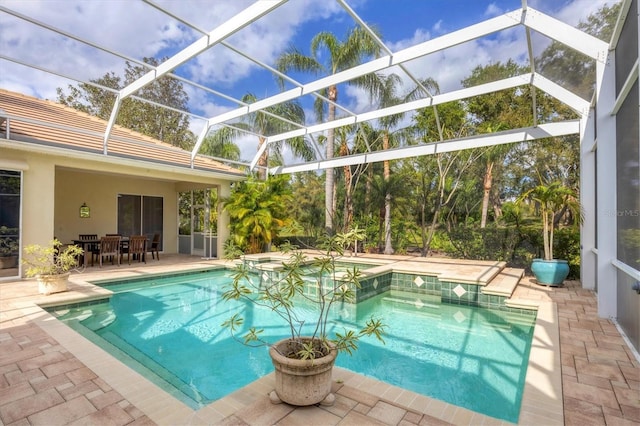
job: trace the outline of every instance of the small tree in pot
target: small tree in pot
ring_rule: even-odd
[[[276,342],[269,342],[263,335],[264,330],[252,326],[243,337],[243,343],[253,346],[267,346],[275,368],[276,387],[271,396],[273,402],[283,401],[290,404],[301,406],[320,403],[331,405],[335,397],[331,393],[331,371],[338,353],[343,352],[351,355],[357,348],[358,340],[364,336],[374,336],[381,341],[385,326],[379,319],[370,318],[362,329],[355,331],[345,329],[343,333],[335,332],[330,336],[330,317],[332,305],[337,302],[354,300],[355,289],[360,287],[361,272],[355,267],[342,272],[336,272],[336,259],[344,254],[345,247],[353,241],[354,237],[347,234],[340,234],[327,239],[320,257],[308,258],[303,252],[291,251],[288,260],[284,261],[278,278],[264,282],[255,279],[248,267],[243,264],[238,267],[229,288],[223,295],[224,300],[244,299],[259,306],[266,307],[281,317],[288,327],[290,337]],[[294,306],[298,302],[315,304],[315,319],[313,323],[300,317]],[[245,321],[238,313],[223,323],[237,339],[236,333]],[[317,286],[317,291],[312,297],[305,289],[305,284],[312,276]],[[312,273],[303,274],[302,266],[311,265]],[[302,327],[312,325],[313,332],[309,333]]]
[[[534,259],[532,270],[538,282],[542,284],[556,286],[561,284],[569,273],[569,267],[566,260],[553,258],[554,238],[554,232],[561,217],[568,213],[572,214],[579,222],[582,218],[580,205],[575,190],[557,181],[546,184],[541,184],[527,191],[518,198],[518,203],[528,199],[535,203],[536,211],[542,222],[544,259]]]
[[[63,249],[60,240],[54,239],[46,246],[35,244],[28,245],[24,249],[25,256],[22,261],[26,267],[25,274],[28,277],[35,277],[39,284],[39,292],[46,295],[67,290],[68,277],[70,271],[77,268],[78,264],[78,259],[83,253],[83,249],[75,245],[70,245]]]

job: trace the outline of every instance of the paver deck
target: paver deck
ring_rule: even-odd
[[[35,304],[45,302],[49,304],[88,297],[103,298],[105,291],[85,283],[89,279],[110,278],[204,267],[213,263],[198,258],[178,256],[164,256],[160,262],[122,267],[91,268],[73,277],[71,291],[44,297],[37,294],[37,286],[34,282],[0,283],[0,425],[44,424],[49,425],[78,424],[104,425],[199,424],[248,425],[377,425],[500,424],[499,420],[493,419],[338,368],[334,373],[336,402],[332,407],[295,408],[284,404],[272,405],[267,396],[273,387],[271,374],[224,398],[196,411],[190,409],[53,318]],[[517,287],[512,297],[513,303],[536,304],[541,307],[534,340],[519,424],[635,425],[640,423],[640,364],[637,353],[627,344],[612,321],[598,317],[595,293],[581,288],[578,282],[567,282],[559,288],[538,286],[526,276]],[[479,274],[487,274],[477,265],[470,265]],[[456,261],[449,259],[442,263],[455,265]]]

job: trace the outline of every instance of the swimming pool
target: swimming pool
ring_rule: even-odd
[[[56,315],[96,343],[106,348],[193,408],[198,408],[222,397],[274,370],[266,350],[248,348],[233,340],[220,324],[239,309],[243,309],[247,328],[254,322],[275,338],[283,337],[284,333],[268,312],[236,302],[223,302],[221,295],[224,282],[229,282],[231,273],[222,270],[209,273],[127,282],[107,287],[117,293],[109,300],[85,306],[56,308],[52,310]],[[385,346],[373,339],[361,341],[359,350],[351,357],[341,354],[336,365],[407,389],[491,416],[513,422],[517,422],[535,317],[458,305],[440,304],[438,298],[391,291],[355,305],[347,304],[337,307],[334,321],[338,331],[368,319],[372,312],[389,326]]]

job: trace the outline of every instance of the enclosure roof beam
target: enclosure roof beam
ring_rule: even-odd
[[[608,48],[608,44],[601,40],[567,24],[563,22],[538,11],[528,6],[525,16],[524,21],[525,26],[532,29],[576,50],[597,61],[604,62],[606,59]]]
[[[359,154],[331,159],[288,166],[281,166],[270,169],[270,174],[283,174],[308,171],[314,171],[340,167],[394,160],[423,156],[476,148],[512,143],[532,141],[538,139],[579,134],[580,120],[570,120],[568,121],[543,124],[536,127],[530,127],[463,138],[386,150],[377,152]]]
[[[408,112],[445,103],[469,98],[480,95],[529,84],[530,80],[530,74],[524,74],[522,75],[446,93],[409,102],[360,114],[353,117],[348,117],[316,125],[309,126],[305,129],[300,129],[268,137],[265,144],[277,142],[291,138],[319,132],[326,130],[343,126],[372,120],[396,114]]]

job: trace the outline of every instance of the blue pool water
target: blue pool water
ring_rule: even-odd
[[[264,334],[274,341],[287,336],[281,322],[268,310],[240,302],[224,302],[221,296],[224,284],[231,281],[231,271],[218,270],[209,273],[131,282],[107,286],[116,293],[109,300],[85,306],[56,308],[52,310],[59,318],[139,371],[193,408],[197,408],[222,397],[273,371],[266,348],[249,348],[236,341],[219,325],[236,312],[242,312],[247,330],[252,325],[265,330]],[[535,318],[527,316],[459,305],[441,304],[436,299],[409,293],[389,292],[354,305],[344,304],[336,307],[332,324],[338,332],[363,324],[372,314],[387,325],[386,346],[372,338],[362,339],[354,355],[340,354],[336,365],[403,388],[503,420],[517,423]],[[301,314],[310,314],[309,309],[302,307]]]

